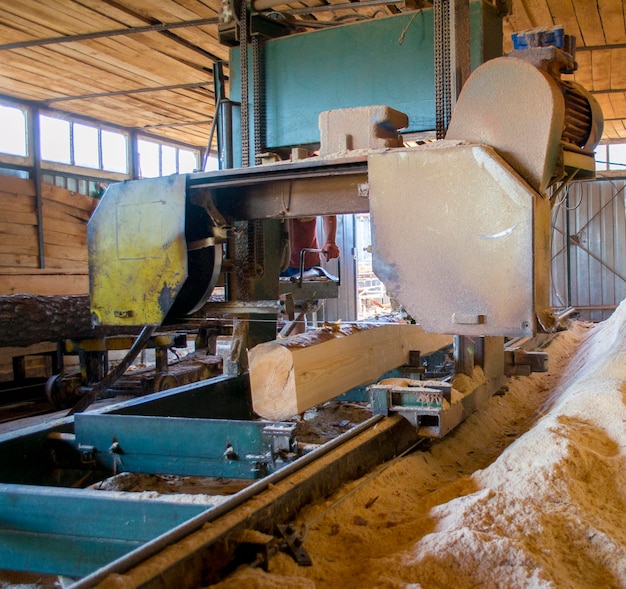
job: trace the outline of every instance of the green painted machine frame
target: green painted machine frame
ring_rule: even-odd
[[[85,576],[194,517],[211,508],[210,504],[183,504],[163,499],[147,501],[104,491],[90,491],[83,489],[54,489],[47,487],[0,484],[0,510],[2,517],[0,528],[0,562],[3,568],[75,577]]]
[[[299,146],[319,143],[318,117],[320,112],[334,109],[383,104],[409,115],[409,125],[405,133],[435,130],[434,53],[433,9],[423,9],[418,12],[404,14],[269,40],[262,44],[261,59],[265,127],[264,131],[264,148],[270,149],[288,146]],[[502,28],[501,19],[492,5],[479,0],[470,3],[471,69],[502,54]],[[240,48],[232,48],[230,56],[231,101],[241,102]],[[240,127],[239,110],[233,109],[234,149],[234,167],[241,166],[241,146],[237,139]],[[252,51],[248,48],[250,87],[253,88],[252,69]],[[251,135],[250,145],[253,150],[254,141]],[[251,118],[254,109],[250,103]]]
[[[138,499],[129,493],[70,488],[91,473],[99,480],[117,471],[241,478],[251,480],[270,474],[286,465],[291,456],[294,424],[253,421],[247,374],[234,377],[224,376],[126,401],[88,413],[65,417],[0,435],[0,561],[2,569],[79,577],[84,577],[216,506],[220,503],[188,504],[168,501],[167,497],[149,501]]]
[[[294,460],[297,450],[293,433],[296,423],[274,423],[244,420],[201,419],[189,417],[113,415],[78,413],[75,417],[75,444],[81,455],[103,470],[166,474],[184,476],[223,477],[249,479],[261,478],[285,465],[290,457]]]

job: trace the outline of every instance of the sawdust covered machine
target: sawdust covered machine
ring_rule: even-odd
[[[229,277],[228,300],[235,303],[278,299],[278,239],[268,230],[255,234],[257,225],[295,217],[370,211],[372,217],[374,270],[413,319],[430,332],[472,336],[526,336],[555,327],[549,304],[549,246],[550,206],[566,181],[594,176],[594,149],[601,136],[602,116],[595,99],[577,83],[562,81],[561,74],[575,71],[573,40],[561,32],[534,31],[516,36],[516,48],[510,55],[487,61],[470,76],[457,102],[445,140],[404,148],[396,131],[381,133],[382,124],[394,110],[386,107],[370,108],[359,118],[358,109],[349,109],[354,128],[341,128],[341,110],[322,137],[320,156],[291,162],[121,183],[109,186],[88,227],[92,316],[95,323],[124,326],[157,325],[178,320],[203,308],[224,269]],[[238,250],[241,240],[257,239],[266,239],[261,248]],[[237,222],[248,222],[248,235],[242,237]],[[246,284],[233,285],[236,276]],[[256,260],[245,257],[253,250]]]
[[[260,493],[316,455],[297,456],[293,423],[258,421],[252,410],[244,374],[219,377],[202,387],[183,387],[116,404],[111,410],[80,412],[114,378],[157,327],[226,313],[264,319],[248,322],[248,347],[275,338],[284,219],[309,216],[371,212],[373,263],[376,274],[416,323],[431,333],[455,335],[461,371],[467,353],[469,368],[480,361],[486,380],[478,395],[489,396],[502,385],[505,363],[510,373],[544,366],[544,358],[521,352],[505,359],[504,338],[527,338],[559,327],[549,305],[550,210],[569,180],[594,177],[594,149],[602,133],[602,117],[596,101],[581,87],[560,77],[575,69],[573,41],[558,31],[535,31],[517,35],[514,53],[478,65],[463,87],[444,139],[407,147],[397,129],[415,116],[387,106],[352,106],[347,110],[322,112],[320,157],[113,184],[108,188],[88,225],[91,308],[95,324],[144,329],[124,362],[82,396],[73,419],[12,436],[0,445],[0,496],[11,516],[11,543],[0,549],[6,568],[83,577],[78,586],[86,587],[137,565],[165,546],[198,529],[210,535],[213,518],[250,497],[261,503]],[[424,413],[409,390],[399,391],[397,398],[410,400],[403,408],[391,391],[374,388],[371,398],[375,416],[345,434],[381,436],[334,468],[320,487],[317,482],[281,503],[272,496],[267,511],[248,513],[237,529],[258,528],[286,514],[319,497],[314,492],[330,493],[343,480],[397,454],[399,433],[414,441]],[[260,479],[219,507],[113,497],[85,489],[59,489],[57,485],[79,486],[123,469],[134,473]],[[442,393],[437,395],[435,436],[444,434],[480,404],[470,394],[448,412],[440,410]],[[153,573],[154,585],[199,586],[190,558]],[[363,34],[369,48],[382,40],[367,27],[406,27],[411,15],[369,23]],[[89,521],[96,540],[83,535],[85,524],[65,515],[78,511]],[[285,60],[294,54],[291,43],[308,43],[306,34],[286,38]],[[420,42],[421,31],[408,30],[404,46]],[[217,284],[226,286],[224,301],[210,298]],[[208,540],[196,554],[205,566],[208,562]],[[322,31],[349,44],[348,32]],[[381,419],[394,411],[410,418]],[[311,59],[326,63],[319,51]],[[224,549],[215,559],[224,562]]]
[[[558,329],[558,321],[550,307],[550,210],[562,190],[573,179],[592,178],[595,173],[594,151],[602,132],[602,115],[596,100],[577,83],[563,80],[562,75],[576,71],[575,40],[558,27],[522,32],[514,36],[515,49],[507,56],[488,60],[473,72],[461,91],[444,139],[407,148],[397,130],[408,125],[408,116],[384,105],[324,111],[319,118],[321,139],[318,157],[233,169],[116,184],[108,188],[88,227],[91,299],[94,322],[120,326],[153,326],[180,321],[202,309],[203,316],[213,312],[209,298],[220,276],[226,276],[226,300],[218,307],[265,321],[251,321],[244,348],[275,338],[276,301],[281,293],[278,279],[285,218],[363,212],[371,213],[373,270],[410,317],[427,332],[455,335],[456,369],[471,376],[478,360],[489,383],[483,394],[493,394],[510,374],[547,369],[547,355],[513,348],[504,353],[504,338],[527,338]],[[467,400],[467,409],[447,422],[439,406],[434,435],[444,435],[476,405]],[[379,410],[389,412],[390,401]]]

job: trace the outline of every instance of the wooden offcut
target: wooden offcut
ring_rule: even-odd
[[[418,325],[402,324],[373,325],[346,325],[339,328],[318,331],[280,340],[260,344],[249,350],[249,367],[253,410],[263,418],[274,420],[287,419],[308,409],[331,399],[357,386],[373,382],[387,371],[407,363],[410,351],[419,351],[423,354],[431,353],[451,343],[451,336],[425,333]]]

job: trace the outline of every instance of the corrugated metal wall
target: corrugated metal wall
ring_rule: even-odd
[[[356,297],[356,262],[352,244],[354,244],[354,215],[337,215],[337,243],[341,246],[340,261],[334,260],[323,264],[331,274],[340,275],[339,298],[335,299],[326,299],[318,313],[318,320],[331,322],[339,320],[352,321],[357,320]],[[318,243],[323,244],[323,232],[319,230],[323,223],[318,223]]]
[[[625,205],[626,179],[603,179],[590,182],[573,182],[564,194],[558,195],[553,211],[552,242],[552,305],[557,308],[573,306],[581,311],[580,318],[597,322],[606,319],[617,305],[626,297],[626,226]]]

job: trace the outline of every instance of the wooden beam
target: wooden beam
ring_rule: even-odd
[[[257,345],[249,351],[249,367],[253,409],[261,417],[273,420],[284,420],[331,399],[357,386],[374,382],[386,372],[404,364],[408,361],[410,351],[419,351],[423,354],[431,353],[452,343],[452,336],[427,334],[418,325],[400,324],[384,324],[379,326],[366,325],[344,326],[337,330],[319,331]]]
[[[84,100],[96,98],[115,96],[125,96],[133,94],[151,93],[158,92],[181,89],[203,88],[212,94],[212,89],[213,81],[207,81],[205,82],[198,82],[172,85],[168,86],[161,86],[119,90],[113,91],[86,94],[71,96],[61,96],[48,99],[43,102],[46,104],[51,104],[57,102],[76,100]]]
[[[0,50],[6,50],[30,47],[37,47],[46,45],[77,42],[94,39],[104,38],[108,38],[121,35],[125,36],[150,32],[159,32],[168,31],[173,29],[202,26],[218,24],[219,19],[216,17],[212,18],[198,19],[185,22],[178,22],[152,25],[141,27],[130,27],[123,29],[118,29],[99,31],[83,34],[58,36],[49,38],[34,39],[4,44],[0,45]]]

